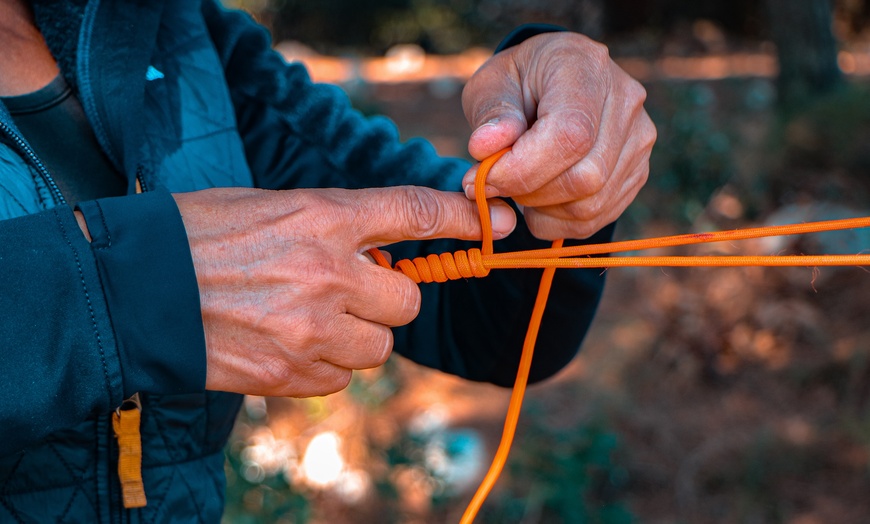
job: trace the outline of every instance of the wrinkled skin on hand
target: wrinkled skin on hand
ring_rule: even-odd
[[[535,36],[490,58],[469,81],[463,92],[463,109],[474,131],[469,141],[469,152],[477,161],[511,145],[513,149],[501,158],[488,177],[487,197],[510,197],[523,207],[523,214],[533,234],[542,239],[586,238],[617,218],[632,201],[648,177],[648,161],[656,136],[655,128],[643,107],[646,91],[610,59],[606,47],[581,35],[572,33],[548,33]],[[466,194],[473,199],[474,166],[462,181]]]
[[[480,239],[480,222],[475,206],[460,193],[446,193],[424,188],[410,186],[350,191],[337,189],[277,191],[249,189],[214,189],[174,195],[187,231],[200,292],[207,351],[207,389],[251,394],[298,397],[329,394],[347,386],[353,370],[380,366],[391,353],[393,339],[390,327],[406,324],[417,316],[421,301],[419,287],[400,273],[375,265],[364,254],[367,249],[405,240],[440,238]],[[505,237],[517,224],[513,211],[503,203],[493,202],[492,215],[497,238]]]
[[[346,387],[353,370],[379,366],[389,357],[393,342],[390,327],[406,324],[416,317],[420,306],[419,288],[407,277],[372,263],[364,254],[367,249],[406,240],[438,238],[480,239],[480,225],[473,199],[474,165],[463,180],[466,196],[416,187],[370,189],[351,191],[334,189],[278,191],[247,189],[215,189],[175,195],[189,238],[200,294],[207,349],[207,388],[250,394],[284,396],[325,395]],[[520,204],[532,233],[541,238],[585,238],[612,221],[628,206],[648,176],[648,158],[657,133],[643,107],[646,91],[610,60],[605,47],[577,34],[553,33],[535,36],[492,57],[470,80],[463,94],[463,107],[474,130],[469,142],[469,151],[478,161],[510,145],[514,148],[497,162],[488,178],[487,197],[510,197]],[[491,204],[496,239],[506,236],[517,223],[511,208],[496,199]]]

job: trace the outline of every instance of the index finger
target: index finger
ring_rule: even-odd
[[[552,182],[565,172],[580,162],[590,152],[595,141],[597,128],[593,129],[592,121],[586,114],[579,114],[575,111],[561,111],[561,112],[543,116],[537,120],[533,126],[519,137],[509,152],[493,166],[487,179],[487,196],[515,197],[529,194]],[[473,198],[475,169],[471,168],[462,181],[468,198]]]
[[[476,207],[462,193],[438,191],[430,188],[415,186],[394,187],[351,191],[353,198],[348,208],[354,213],[353,223],[361,248],[375,247],[406,240],[422,240],[440,238],[452,238],[470,240],[481,239],[481,223]],[[503,238],[513,230],[516,224],[516,217],[512,209],[504,202],[494,201],[489,205],[494,238]]]

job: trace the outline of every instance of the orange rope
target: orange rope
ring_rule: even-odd
[[[545,268],[542,277],[522,351],[521,358],[504,425],[502,438],[490,468],[461,518],[460,524],[471,524],[499,476],[506,462],[517,425],[527,383],[537,336],[556,268],[668,267],[805,266],[870,266],[870,254],[832,255],[705,256],[642,256],[620,257],[592,256],[612,253],[697,244],[858,228],[870,227],[870,217],[866,217],[673,236],[568,247],[563,247],[563,240],[555,240],[551,248],[494,254],[491,222],[485,192],[485,181],[490,169],[510,148],[506,148],[481,162],[475,181],[476,202],[481,220],[482,234],[482,248],[398,261],[393,267],[418,283],[443,282],[456,279],[487,276],[491,269],[514,268]],[[374,247],[369,252],[378,264],[386,268],[391,267],[382,253]]]

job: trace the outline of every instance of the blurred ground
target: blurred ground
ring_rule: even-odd
[[[555,379],[530,391],[513,455],[517,459],[492,499],[501,509],[483,515],[481,522],[574,522],[854,524],[870,522],[870,372],[869,273],[860,269],[616,269],[610,270],[603,303],[580,356]],[[361,373],[347,393],[307,401],[250,399],[232,441],[228,522],[457,522],[497,444],[509,392],[450,378],[396,359],[384,369]],[[661,132],[650,183],[621,223],[617,236],[629,238],[869,214],[864,153],[870,118],[854,107],[846,120],[822,106],[786,122],[774,115],[769,74],[700,80],[648,79],[649,107]],[[352,82],[345,86],[363,111],[385,113],[398,123],[404,137],[427,136],[443,154],[462,155],[469,131],[459,108],[460,82],[440,77],[433,81],[405,83]],[[870,249],[870,236],[857,234],[768,242],[745,242],[688,251],[730,254],[841,251],[854,252]],[[328,435],[317,442],[342,456],[342,464],[312,466],[312,471],[334,470],[334,477],[317,479],[304,470],[313,438]],[[853,77],[851,89],[835,107],[864,99],[861,77]],[[555,510],[560,504],[586,507],[575,521]],[[293,487],[295,498],[267,479],[280,473]],[[549,470],[555,463],[576,464],[576,469]],[[538,482],[541,467],[556,483]]]

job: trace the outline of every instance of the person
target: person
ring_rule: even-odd
[[[2,378],[0,385],[0,522],[219,521],[223,503],[223,450],[243,394],[286,396],[326,395],[346,387],[353,370],[380,366],[394,350],[414,361],[473,380],[512,384],[538,271],[495,272],[485,279],[416,286],[407,277],[372,263],[363,252],[384,245],[394,258],[469,248],[481,235],[470,186],[475,167],[462,159],[440,158],[423,139],[401,143],[387,119],[361,117],[337,87],[313,84],[300,64],[287,64],[271,49],[268,33],[245,14],[223,8],[216,0],[135,2],[117,0],[0,0],[0,287]],[[531,25],[514,32],[464,87],[463,108],[474,131],[467,147],[477,161],[511,144],[514,148],[496,164],[486,187],[500,250],[540,248],[546,239],[566,237],[596,242],[610,238],[615,220],[645,183],[655,131],[643,107],[645,91],[610,60],[605,47],[576,34]],[[592,318],[604,282],[601,270],[558,271],[531,378],[535,382],[552,375],[573,358]],[[126,503],[127,487],[119,481],[119,449],[112,420],[136,411],[145,506]]]

